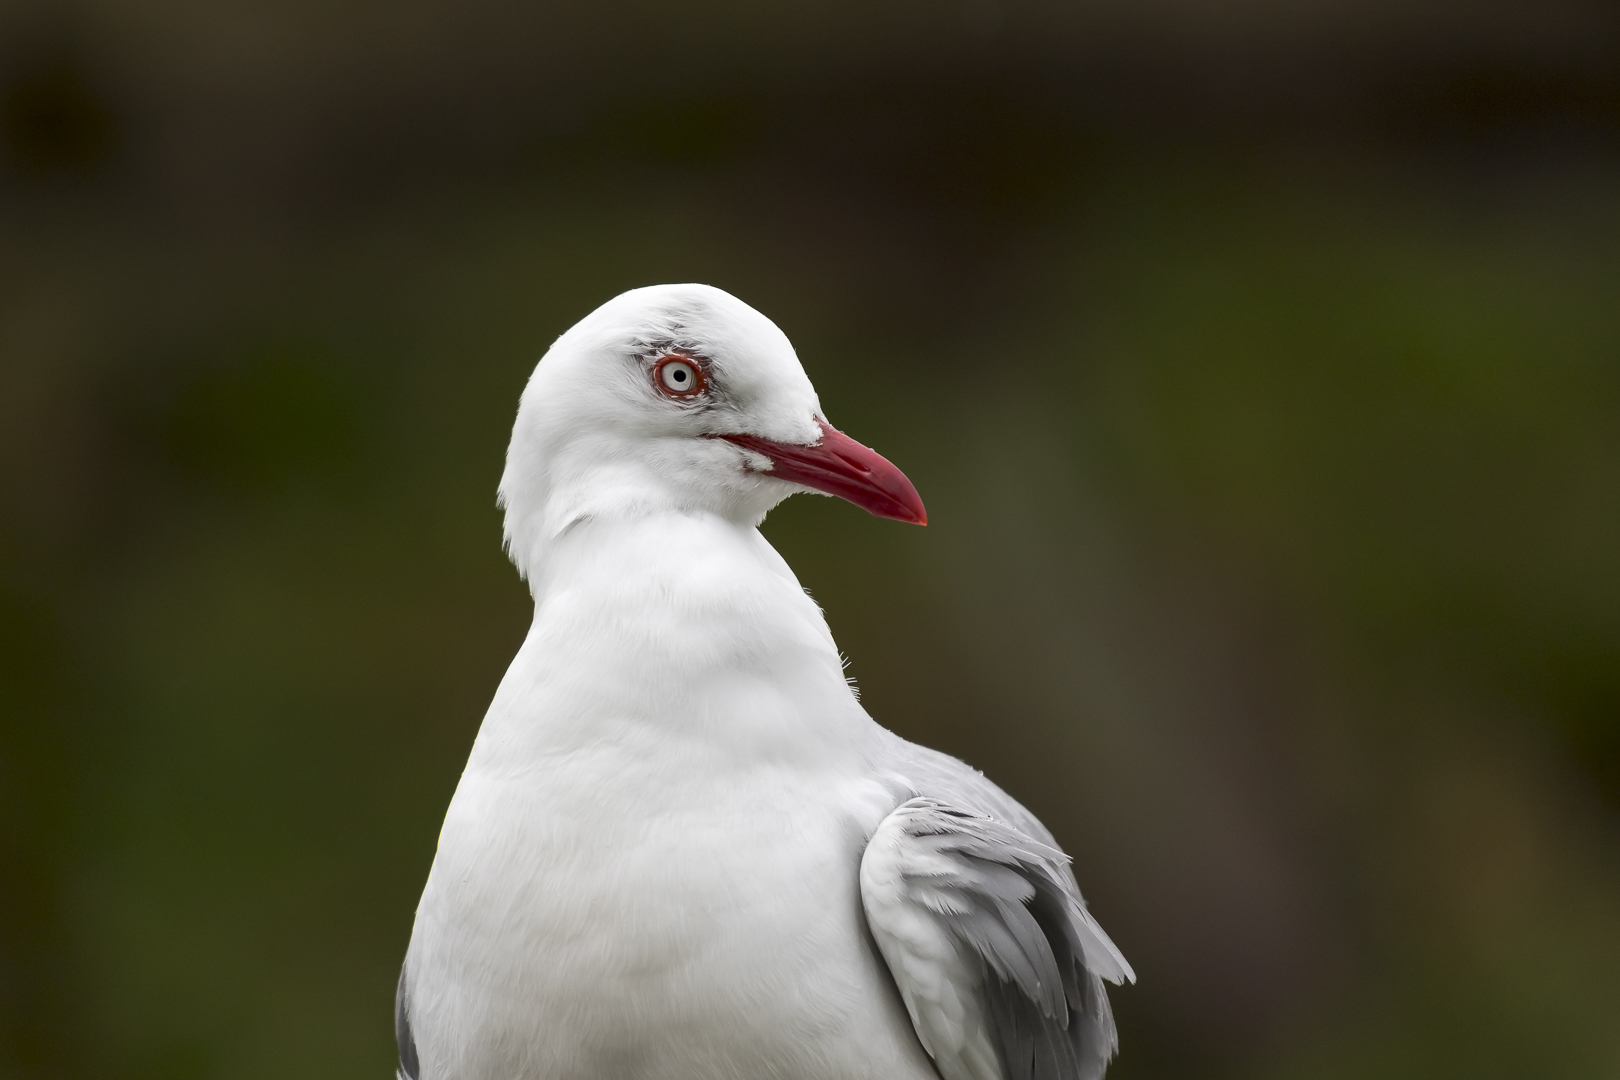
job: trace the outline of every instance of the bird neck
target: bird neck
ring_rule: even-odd
[[[690,757],[711,771],[729,761],[754,768],[762,758],[802,764],[867,752],[879,731],[854,698],[826,622],[785,563],[755,528],[714,514],[670,512],[616,520],[583,520],[557,539],[541,573],[530,576],[536,602],[534,623],[491,706],[469,768],[524,769],[556,755],[614,747],[627,753]]]
[[[740,467],[739,448],[723,440],[687,437],[647,438],[568,438],[548,432],[554,446],[519,424],[499,489],[507,550],[515,565],[540,595],[537,579],[551,577],[554,560],[567,566],[579,555],[576,534],[590,536],[589,544],[598,545],[611,530],[661,532],[676,515],[695,519],[711,516],[745,528],[753,527],[792,490],[781,484],[765,482]]]

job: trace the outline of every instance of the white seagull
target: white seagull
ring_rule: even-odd
[[[400,977],[396,1015],[401,1077],[414,1080],[1068,1080],[1101,1077],[1118,1043],[1103,981],[1135,980],[1130,966],[1087,910],[1065,855],[1035,817],[973,768],[880,728],[860,706],[822,613],[756,527],[780,500],[806,490],[837,495],[880,516],[923,525],[926,512],[912,484],[889,461],[831,427],[788,339],[769,319],[722,290],[690,283],[635,289],[606,303],[556,340],[523,391],[500,489],[508,551],[535,597],[534,623],[497,690],[447,813]]]

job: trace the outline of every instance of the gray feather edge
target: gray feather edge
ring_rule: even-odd
[[[402,964],[396,995],[395,1010],[396,1039],[398,1049],[399,1065],[395,1080],[419,1080],[420,1068],[418,1054],[411,1027],[406,967]]]

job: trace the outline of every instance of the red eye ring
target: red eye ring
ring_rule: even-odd
[[[670,354],[659,359],[652,370],[654,384],[666,396],[684,400],[697,397],[707,390],[707,379],[700,364],[692,358],[679,354]]]

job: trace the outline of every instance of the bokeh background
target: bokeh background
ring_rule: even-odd
[[[496,0],[24,3],[0,7],[0,1078],[15,1080],[388,1077],[394,980],[442,814],[487,700],[526,627],[529,598],[501,554],[494,491],[520,386],[551,339],[605,298],[639,284],[696,279],[734,290],[792,336],[834,422],[899,462],[927,498],[932,525],[908,529],[825,499],[790,501],[764,527],[821,602],[879,721],[977,763],[1051,823],[1141,982],[1115,995],[1124,1045],[1115,1078],[1616,1077],[1620,1055],[1620,8],[1601,2],[994,0],[505,4]]]

